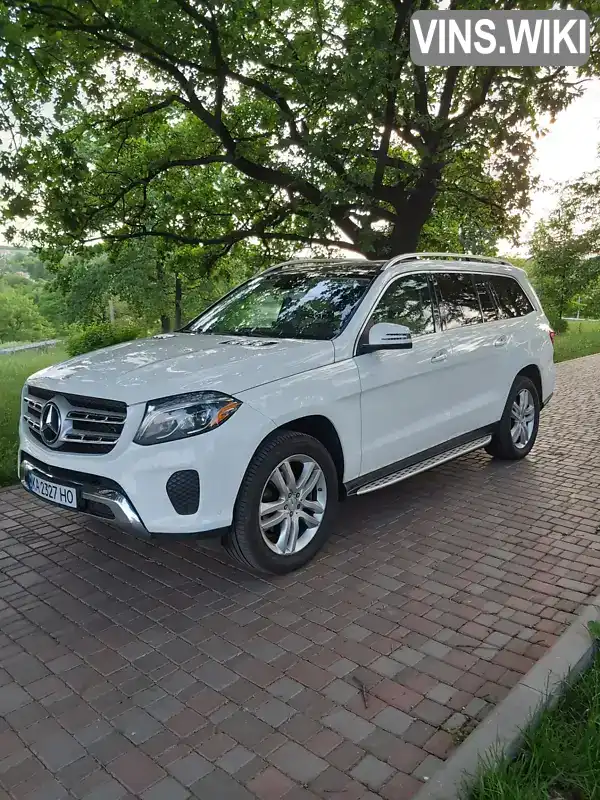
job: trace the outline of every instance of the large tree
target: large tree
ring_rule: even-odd
[[[209,249],[208,259],[219,257],[244,239],[320,247],[341,246],[372,257],[414,250],[421,241],[437,243],[446,220],[461,241],[489,240],[516,230],[531,187],[528,169],[541,114],[561,111],[582,89],[575,76],[565,68],[421,68],[409,59],[409,20],[414,11],[439,7],[433,0],[89,0],[6,0],[0,10],[1,95],[10,146],[1,161],[7,217],[37,216],[45,243],[66,246],[96,237],[107,241],[150,236]],[[451,0],[451,8],[508,9],[518,5],[512,0]],[[592,49],[597,49],[600,1],[588,0],[572,4],[589,11],[595,24]],[[546,0],[528,0],[527,9],[552,7]]]

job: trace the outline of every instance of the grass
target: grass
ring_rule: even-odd
[[[35,351],[27,351],[14,354],[0,355],[0,486],[13,484],[17,481],[16,465],[18,445],[18,427],[20,396],[22,387],[27,377],[34,372],[59,361],[63,360],[67,357],[65,351],[59,348],[51,348],[45,352]]]
[[[568,324],[568,329],[563,333],[557,335],[555,339],[555,361],[558,362],[596,353],[600,353],[600,321],[570,321]]]
[[[469,800],[597,800],[600,796],[600,654],[594,663],[561,698],[554,709],[543,712],[538,724],[527,733],[521,753],[513,760],[505,759],[496,766],[484,771],[470,791]]]

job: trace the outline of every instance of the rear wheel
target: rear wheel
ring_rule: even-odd
[[[540,412],[540,400],[536,386],[528,377],[522,375],[517,377],[511,388],[499,427],[486,450],[494,457],[506,460],[517,460],[525,457],[533,447],[537,436]]]
[[[278,573],[286,573],[294,570],[311,560],[325,542],[331,530],[338,504],[338,477],[331,455],[319,441],[307,435],[293,432],[283,432],[268,439],[258,450],[248,468],[237,497],[232,527],[224,544],[233,557],[256,570]]]

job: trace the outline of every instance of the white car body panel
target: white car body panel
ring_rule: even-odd
[[[47,447],[33,435],[22,418],[20,425],[20,451],[24,458],[29,457],[49,468],[103,477],[120,484],[148,532],[189,534],[229,527],[239,487],[256,450],[268,435],[305,417],[322,417],[333,426],[340,442],[344,463],[342,479],[346,485],[412,456],[499,422],[513,380],[523,368],[539,368],[544,404],[554,390],[555,371],[548,323],[523,271],[509,266],[423,259],[417,263],[407,261],[385,268],[373,281],[354,316],[333,342],[177,333],[154,337],[93,352],[38,372],[27,383],[47,391],[127,403],[127,419],[115,447],[105,454],[65,452]],[[414,337],[412,349],[357,354],[357,341],[384,289],[400,275],[454,271],[504,275],[516,278],[536,309],[525,317],[490,322]],[[217,429],[185,439],[142,447],[133,441],[149,400],[200,391],[218,391],[242,401],[241,407]],[[165,490],[166,483],[173,471],[197,469],[200,479],[200,504],[196,514],[176,514]],[[506,344],[495,346],[499,337],[506,337]]]
[[[56,391],[123,401],[130,405],[162,397],[196,391],[209,390],[232,394],[318,368],[334,361],[334,349],[331,342],[276,339],[178,333],[166,334],[116,345],[79,356],[36,373],[29,379],[38,386]]]

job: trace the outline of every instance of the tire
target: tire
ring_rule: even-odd
[[[527,377],[520,374],[515,380],[509,393],[503,414],[497,430],[490,443],[485,448],[488,453],[496,458],[504,460],[518,460],[524,458],[531,450],[537,437],[540,414],[540,398],[535,384]],[[523,420],[523,425],[520,430],[516,429],[517,421],[516,414],[519,411]],[[522,405],[522,398],[527,398],[527,406]],[[523,408],[532,409],[523,415]],[[517,434],[516,441],[513,435],[515,429]]]
[[[247,469],[236,500],[231,528],[223,543],[229,554],[244,565],[256,571],[283,574],[293,571],[310,561],[321,548],[329,536],[335,519],[339,501],[339,480],[336,468],[329,451],[316,439],[305,434],[285,431],[270,437],[259,447]],[[275,511],[263,511],[262,526],[259,511],[261,504],[279,506]],[[295,479],[299,492],[290,499],[289,488]],[[308,493],[305,501],[300,498],[318,476],[317,484]],[[292,547],[295,530],[297,538],[296,549],[285,553],[281,551]],[[308,476],[305,488],[300,484],[305,471]],[[281,524],[271,522],[283,514]],[[310,526],[304,521],[308,516],[314,521]],[[310,473],[309,468],[311,462],[315,465]],[[291,476],[285,464],[293,471]],[[290,521],[286,528],[285,517]],[[303,503],[312,503],[310,508]]]

